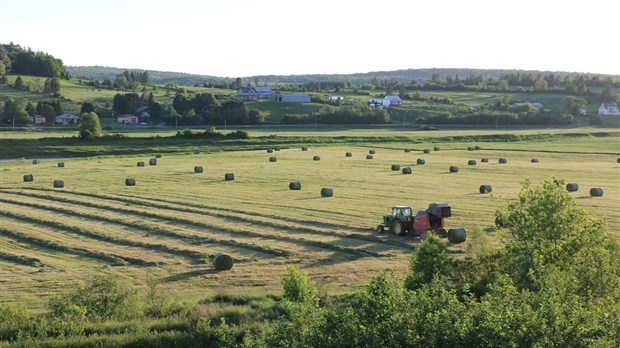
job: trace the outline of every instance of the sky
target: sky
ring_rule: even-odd
[[[563,1],[549,0],[397,0],[373,1],[315,0],[309,1],[257,0],[0,0],[0,43],[13,43],[52,55],[71,67],[96,65],[132,69],[170,71],[224,77],[245,77],[259,75],[342,74],[405,69],[436,68],[513,69],[611,74],[620,75],[620,0]]]

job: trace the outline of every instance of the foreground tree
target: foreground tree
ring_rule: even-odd
[[[32,121],[32,117],[28,114],[27,109],[28,103],[26,99],[22,98],[8,98],[4,104],[4,108],[2,116],[3,123],[6,123],[18,125],[24,125]]]
[[[84,140],[88,140],[92,139],[101,135],[101,128],[99,119],[98,115],[94,112],[87,113],[83,113],[78,127],[79,129],[79,137]]]

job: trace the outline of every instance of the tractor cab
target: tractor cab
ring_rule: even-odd
[[[385,231],[385,228],[389,228],[390,232],[400,235],[402,235],[408,232],[413,225],[413,209],[409,206],[403,206],[399,205],[391,207],[391,214],[387,214],[383,216],[383,224],[377,226],[377,232],[381,233]]]

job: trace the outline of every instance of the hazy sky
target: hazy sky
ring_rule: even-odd
[[[433,0],[361,1],[315,0],[311,1],[245,0],[0,0],[0,43],[14,43],[51,54],[70,66],[97,65],[114,67],[183,72],[229,77],[275,74],[349,73],[416,68],[481,68],[551,70],[620,74],[620,0],[565,1],[555,0]]]

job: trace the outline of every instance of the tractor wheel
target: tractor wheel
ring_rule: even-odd
[[[446,238],[448,234],[448,231],[444,228],[439,228],[436,230],[436,234],[441,238]]]
[[[376,232],[379,233],[384,233],[385,231],[384,226],[381,224],[376,227]]]
[[[425,240],[427,236],[427,235],[426,231],[421,231],[419,235],[421,240]]]
[[[391,225],[391,229],[390,227],[391,232],[397,235],[403,235],[406,233],[406,229],[404,225],[400,220],[396,219],[394,219]]]

